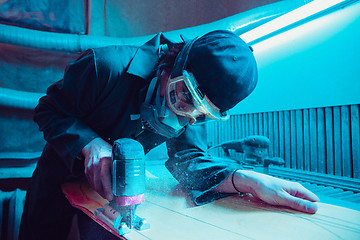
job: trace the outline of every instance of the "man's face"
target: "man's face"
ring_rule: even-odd
[[[202,124],[211,120],[220,120],[221,118],[219,110],[215,106],[211,106],[212,104],[202,92],[198,89],[196,81],[194,76],[190,73],[184,71],[184,75],[177,77],[171,79],[169,78],[166,89],[166,100],[169,107],[176,115],[186,117],[189,119],[189,125],[197,125]],[[214,115],[218,114],[218,118]]]
[[[172,89],[167,96],[167,102],[169,107],[175,114],[187,117],[189,120],[189,124],[191,125],[195,123],[197,118],[198,119],[205,118],[206,114],[198,110],[194,104],[194,100],[191,94],[188,90],[186,85],[184,82],[180,82],[176,84],[179,85],[175,88],[177,89]],[[191,115],[187,114],[191,111]]]

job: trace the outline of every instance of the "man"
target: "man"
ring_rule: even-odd
[[[228,31],[214,31],[193,40],[175,44],[167,40],[163,35],[159,34],[139,48],[128,46],[113,46],[88,50],[78,59],[67,66],[63,79],[49,87],[46,97],[41,98],[34,117],[47,142],[28,190],[21,228],[20,239],[66,239],[73,215],[78,213],[80,232],[84,239],[109,239],[105,232],[88,218],[71,207],[61,191],[60,184],[86,176],[91,186],[102,196],[110,201],[113,197],[111,186],[111,143],[120,138],[133,138],[142,143],[146,152],[155,146],[166,141],[169,158],[165,165],[175,178],[185,187],[196,204],[204,204],[232,193],[242,192],[249,193],[271,204],[287,206],[303,212],[316,213],[317,207],[313,202],[319,200],[315,195],[298,184],[249,171],[243,170],[234,160],[215,158],[206,154],[206,132],[203,124],[211,120],[227,120],[228,111],[252,92],[257,82],[257,69],[255,59],[250,48],[236,35]]]

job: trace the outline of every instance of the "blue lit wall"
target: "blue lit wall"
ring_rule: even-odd
[[[234,109],[233,114],[264,112],[317,107],[334,106],[360,103],[360,49],[359,45],[360,39],[360,4],[358,3],[302,25],[259,43],[253,46],[259,69],[259,84],[254,92]]]
[[[259,84],[253,93],[246,99],[235,107],[233,114],[228,122],[214,123],[208,127],[209,144],[215,145],[229,140],[238,139],[251,135],[264,135],[270,139],[269,155],[279,157],[285,160],[285,167],[294,169],[360,179],[360,123],[359,119],[360,111],[360,46],[360,3],[356,3],[314,20],[303,24],[253,45],[254,51],[259,66]],[[218,154],[224,154],[220,150]]]

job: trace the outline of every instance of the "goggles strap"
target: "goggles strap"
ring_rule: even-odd
[[[189,41],[185,42],[185,43],[182,49],[177,56],[175,60],[175,63],[171,74],[171,78],[174,78],[179,76],[183,74],[183,70],[187,69],[186,68],[188,56],[192,47],[194,43],[199,37],[197,37]]]

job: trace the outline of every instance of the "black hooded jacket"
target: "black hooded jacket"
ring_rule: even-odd
[[[177,180],[185,187],[196,204],[204,204],[224,195],[209,191],[224,181],[239,166],[229,160],[212,157],[206,154],[207,143],[205,126],[187,126],[185,132],[177,138],[167,139],[150,132],[141,133],[140,138],[136,138],[142,130],[139,115],[140,106],[144,99],[146,91],[151,79],[155,76],[155,70],[159,60],[159,49],[162,44],[173,44],[160,33],[140,47],[130,46],[111,46],[87,50],[76,60],[69,63],[65,71],[63,79],[55,83],[48,88],[47,95],[41,98],[35,110],[34,119],[43,133],[47,143],[34,173],[33,178],[28,190],[22,223],[22,232],[35,231],[40,228],[44,218],[50,219],[44,215],[52,211],[50,223],[46,225],[59,224],[64,219],[68,217],[65,210],[67,201],[61,191],[60,185],[65,182],[80,178],[84,173],[83,161],[79,158],[82,148],[96,137],[100,137],[111,144],[118,138],[134,138],[142,143],[146,152],[165,141],[167,145],[169,158],[166,163],[166,167]]]

